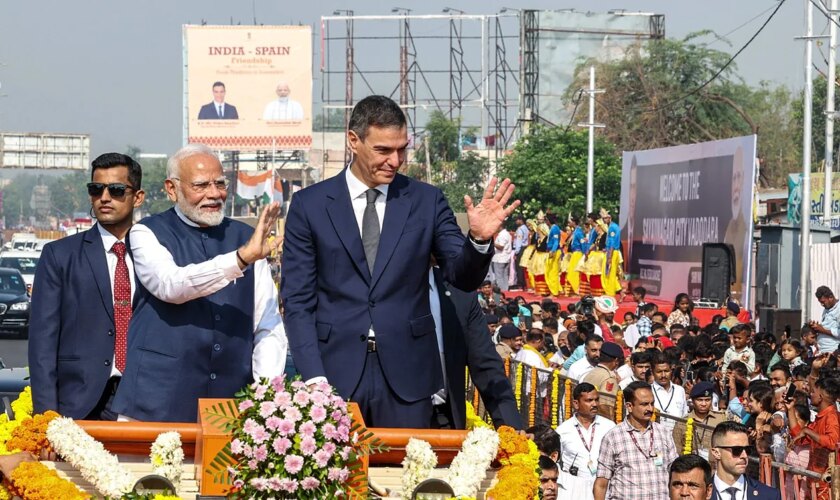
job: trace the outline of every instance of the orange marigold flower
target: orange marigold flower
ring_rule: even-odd
[[[51,451],[51,447],[46,435],[46,431],[47,427],[52,420],[60,416],[59,414],[53,411],[48,411],[44,413],[36,415],[33,418],[25,420],[16,428],[12,432],[11,437],[6,444],[6,449],[11,450],[28,451],[37,455],[43,450]]]

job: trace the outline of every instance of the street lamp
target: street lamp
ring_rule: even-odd
[[[466,13],[465,11],[455,8],[450,7],[446,7],[442,9],[442,12],[445,13],[455,12],[462,15],[465,15]]]
[[[400,7],[395,7],[391,9],[392,14],[393,13],[402,13],[405,15],[411,14],[412,10],[413,9]]]

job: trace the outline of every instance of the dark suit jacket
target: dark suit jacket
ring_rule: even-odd
[[[779,490],[763,484],[753,478],[745,477],[746,481],[746,499],[765,500],[781,500],[781,494]],[[712,500],[730,500],[725,493],[723,499],[720,494],[713,485],[712,492]]]
[[[495,426],[507,425],[517,429],[524,429],[509,380],[505,376],[502,360],[497,353],[491,339],[485,318],[474,292],[464,292],[444,282],[438,269],[435,269],[435,279],[440,297],[445,369],[449,387],[448,400],[453,418],[455,428],[465,429],[465,367],[469,367],[470,376],[474,384],[478,389],[485,406],[493,418]]]
[[[225,103],[224,104],[224,116],[220,117],[218,114],[218,110],[215,101],[201,107],[198,117],[199,120],[210,119],[238,119],[238,113],[235,106]]]
[[[43,249],[34,279],[28,352],[33,400],[36,413],[54,409],[64,416],[80,419],[87,416],[101,397],[111,372],[114,353],[115,335],[112,290],[105,253],[97,225],[87,231],[49,243]]]
[[[349,397],[359,382],[365,362],[368,331],[372,323],[375,332],[380,362],[388,384],[401,399],[412,402],[431,397],[442,385],[442,379],[434,322],[428,301],[428,261],[433,252],[447,281],[464,290],[475,291],[486,274],[493,253],[480,254],[463,235],[442,192],[434,187],[398,174],[389,187],[377,256],[372,275],[369,271],[359,229],[352,207],[344,172],[296,193],[292,200],[286,221],[281,288],[285,311],[285,324],[295,365],[305,380],[324,375],[343,397]]]

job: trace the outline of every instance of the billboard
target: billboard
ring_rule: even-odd
[[[625,268],[634,285],[643,285],[650,296],[672,301],[678,293],[687,292],[694,298],[700,298],[702,271],[702,251],[704,243],[725,243],[733,246],[736,262],[736,280],[732,290],[741,293],[742,303],[749,303],[750,265],[753,227],[752,210],[756,146],[756,135],[677,147],[623,153],[620,221],[625,259]]]
[[[788,174],[788,205],[787,212],[788,222],[798,226],[801,222],[802,196],[802,173]],[[811,186],[810,190],[811,204],[811,222],[818,222],[823,218],[824,208],[825,173],[811,173]],[[832,186],[831,193],[831,211],[830,215],[831,229],[836,230],[840,229],[840,175],[833,175],[831,181]]]
[[[186,143],[203,143],[218,150],[240,150],[275,149],[280,150],[309,149],[312,138],[312,59],[311,27],[306,26],[192,26],[183,26],[185,69],[185,115]]]

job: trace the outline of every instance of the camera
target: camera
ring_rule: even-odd
[[[573,305],[573,309],[575,313],[585,316],[593,316],[595,311],[595,299],[590,295],[586,295]]]

